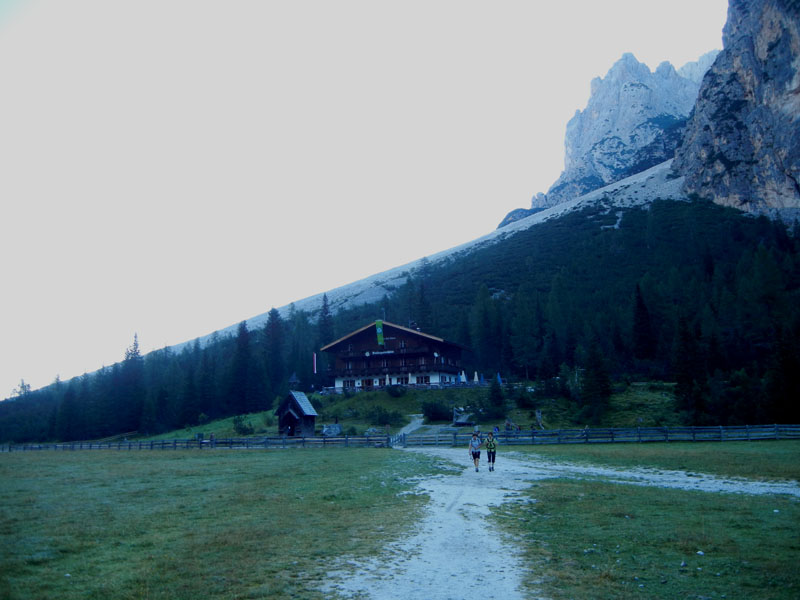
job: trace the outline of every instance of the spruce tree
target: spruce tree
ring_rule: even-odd
[[[639,359],[652,359],[655,354],[655,335],[654,337],[650,313],[644,301],[639,284],[637,284],[635,290],[635,296],[633,322],[633,344],[634,356]]]
[[[597,342],[593,342],[588,350],[585,367],[582,373],[580,391],[583,408],[582,413],[587,416],[592,425],[598,423],[608,406],[612,391],[610,378],[600,346]]]
[[[266,399],[267,405],[271,406],[274,398],[286,392],[285,380],[286,380],[284,351],[285,341],[285,324],[276,308],[269,310],[267,322],[264,328],[264,354],[267,376]]]

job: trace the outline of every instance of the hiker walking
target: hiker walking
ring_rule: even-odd
[[[480,450],[483,443],[479,437],[477,432],[473,432],[472,437],[469,443],[469,451],[474,463],[476,472],[479,472]]]
[[[485,445],[487,452],[487,459],[489,466],[489,471],[495,471],[494,466],[496,454],[497,445],[497,441],[492,432],[489,432]]]

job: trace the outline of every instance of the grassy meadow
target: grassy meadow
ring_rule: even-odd
[[[570,479],[558,479],[540,482],[525,492],[529,501],[505,505],[494,512],[499,526],[513,533],[523,549],[524,562],[529,569],[528,583],[544,596],[555,600],[576,599],[612,600],[632,598],[663,599],[759,599],[794,600],[800,596],[800,574],[797,568],[800,558],[800,505],[796,499],[695,492]]]
[[[446,466],[421,454],[381,449],[330,448],[323,450],[224,451],[61,451],[2,453],[0,462],[0,600],[87,599],[319,599],[318,583],[339,559],[375,556],[386,542],[400,536],[423,508],[427,498],[410,492],[418,478],[445,471]],[[800,503],[796,498],[707,493],[643,487],[565,477],[537,482],[514,501],[493,509],[493,524],[516,539],[528,570],[525,577],[533,595],[560,599],[677,598],[725,598],[794,599],[800,596]],[[777,442],[634,444],[516,447],[508,453],[530,461],[566,460],[617,466],[641,466],[762,479],[799,479],[800,441]]]
[[[519,540],[529,571],[528,582],[553,600],[591,598],[596,600],[635,598],[678,599],[717,598],[794,600],[800,596],[800,499],[784,496],[753,496],[731,493],[708,493],[616,484],[590,479],[565,478],[538,482],[524,493],[523,501],[502,506],[493,513],[498,525]],[[761,442],[620,444],[529,447],[512,452],[532,462],[556,460],[621,467],[647,467],[762,480],[800,480],[800,441],[765,441]]]
[[[94,598],[111,599],[322,598],[315,588],[333,560],[342,555],[367,556],[379,551],[382,540],[396,536],[426,499],[409,493],[415,478],[436,471],[432,462],[423,456],[386,450],[328,449],[321,451],[101,451],[0,453],[0,598],[26,600]]]
[[[662,469],[704,473],[727,477],[742,477],[755,480],[791,480],[800,481],[800,440],[775,441],[766,440],[755,442],[646,443],[546,445],[514,447],[514,451],[529,454],[537,460],[553,459],[618,467],[649,467]]]

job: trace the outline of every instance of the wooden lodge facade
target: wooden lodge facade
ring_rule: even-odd
[[[438,337],[398,325],[382,321],[375,321],[325,346],[320,350],[333,355],[332,374],[337,389],[367,389],[392,385],[421,385],[452,384],[458,381],[461,370],[462,353],[465,349],[461,346]]]

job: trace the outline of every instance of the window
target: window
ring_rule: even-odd
[[[417,376],[416,377],[416,383],[419,384],[430,384],[430,376],[423,376],[419,375]]]
[[[409,380],[409,376],[401,376],[396,378],[396,384],[399,385],[408,385]]]

